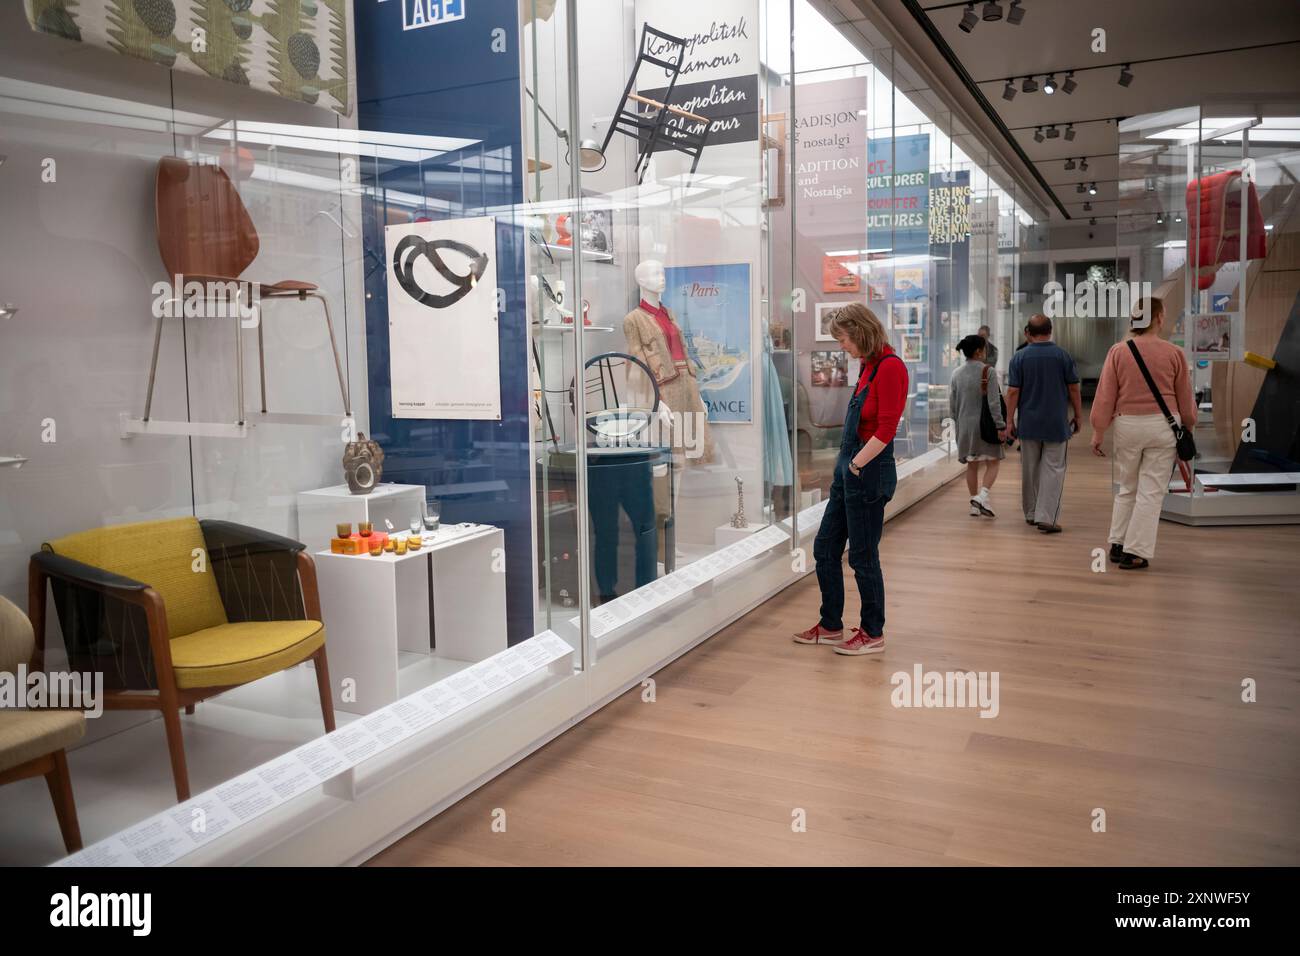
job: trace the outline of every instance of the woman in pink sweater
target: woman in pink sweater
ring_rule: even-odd
[[[1091,412],[1093,454],[1104,457],[1102,443],[1106,430],[1114,424],[1115,479],[1120,487],[1115,497],[1109,536],[1110,560],[1125,570],[1148,568],[1154,552],[1162,503],[1176,458],[1175,437],[1125,340],[1113,346],[1106,357]],[[1132,339],[1168,409],[1189,429],[1196,425],[1196,413],[1187,361],[1182,349],[1158,337],[1164,323],[1164,308],[1160,298],[1143,299],[1132,321]]]

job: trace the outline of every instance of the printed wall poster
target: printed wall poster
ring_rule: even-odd
[[[494,217],[393,224],[385,228],[391,383],[391,412],[394,418],[499,420],[501,416],[498,339],[496,241]]]
[[[925,299],[927,294],[926,283],[926,270],[922,267],[895,268],[894,275],[894,301],[917,301]]]
[[[838,350],[817,350],[811,352],[811,386],[816,387],[845,387],[849,385],[848,370],[848,356],[846,352]]]
[[[837,313],[844,307],[845,303],[817,303],[815,307],[815,341],[830,342],[837,341],[829,328]]]
[[[1190,316],[1193,331],[1192,346],[1194,358],[1200,360],[1230,360],[1232,356],[1233,338],[1233,313],[1215,312]]]
[[[923,336],[919,334],[904,334],[901,338],[901,356],[904,362],[922,362],[924,357],[923,342]]]
[[[924,300],[918,301],[896,301],[890,304],[891,325],[893,329],[915,332],[919,332],[923,329],[926,304]]]
[[[822,292],[827,293],[858,293],[861,288],[861,279],[858,271],[861,267],[858,255],[827,255],[823,257],[822,274]]]
[[[752,378],[751,267],[747,262],[715,265],[674,266],[666,268],[666,284],[663,300],[677,320],[684,337],[689,360],[695,363],[700,390],[711,423],[747,423],[752,421]]]

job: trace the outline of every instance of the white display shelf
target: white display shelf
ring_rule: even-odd
[[[387,531],[385,521],[392,521],[395,531],[406,530],[412,518],[422,515],[426,493],[424,485],[381,483],[370,492],[363,494],[352,494],[348,486],[344,484],[303,492],[297,494],[298,538],[312,552],[328,549],[338,523],[349,522],[355,527],[361,522],[370,521],[378,531]]]

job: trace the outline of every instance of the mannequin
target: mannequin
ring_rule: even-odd
[[[647,364],[659,385],[661,402],[674,417],[675,427],[672,432],[672,447],[677,456],[685,456],[687,463],[707,463],[713,460],[713,444],[707,420],[707,414],[696,379],[696,370],[686,352],[685,338],[673,315],[662,305],[661,297],[666,285],[665,267],[659,260],[644,260],[637,266],[634,273],[640,292],[640,303],[625,317],[624,329],[628,352]]]

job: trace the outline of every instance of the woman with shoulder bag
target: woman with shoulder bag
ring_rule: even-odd
[[[967,335],[955,347],[966,359],[965,364],[953,372],[949,390],[950,409],[955,425],[959,461],[966,465],[966,481],[970,496],[970,515],[996,517],[990,501],[990,490],[997,477],[1001,460],[1006,456],[1003,444],[1007,435],[1006,411],[996,371],[984,362],[988,343],[979,335]],[[984,467],[984,479],[981,485],[979,474],[981,463]]]
[[[1164,308],[1160,298],[1143,299],[1132,319],[1131,337],[1113,346],[1106,357],[1090,416],[1093,432],[1091,443],[1094,454],[1105,457],[1101,446],[1106,430],[1114,424],[1115,479],[1120,487],[1115,496],[1109,540],[1111,561],[1124,570],[1146,569],[1153,558],[1162,504],[1176,460],[1189,460],[1196,455],[1191,433],[1198,417],[1184,350],[1158,337],[1164,323]],[[1177,417],[1169,410],[1176,406]]]

